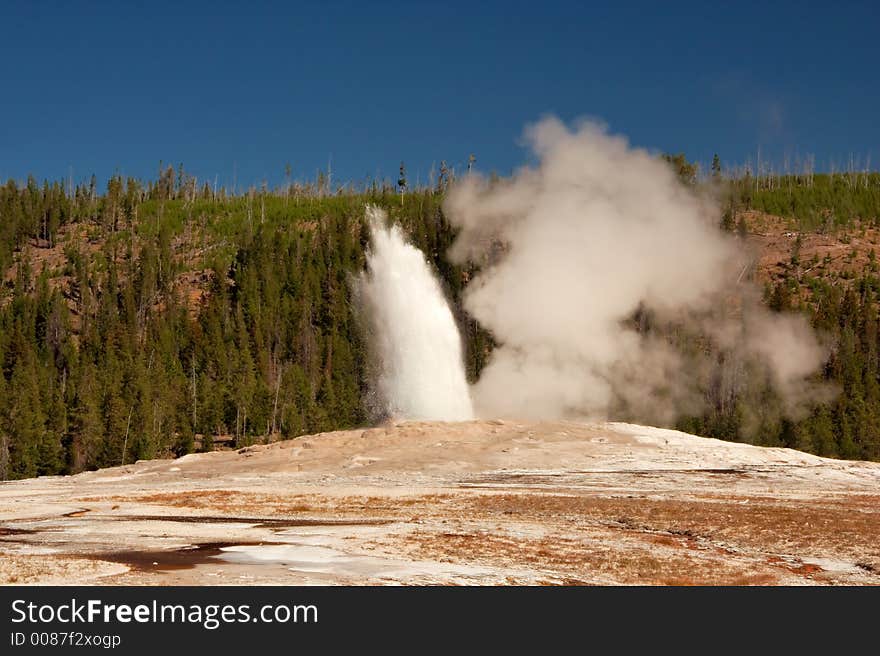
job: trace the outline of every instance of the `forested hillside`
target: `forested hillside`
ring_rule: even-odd
[[[365,350],[352,304],[350,276],[363,267],[368,232],[363,216],[366,202],[384,207],[435,264],[454,303],[465,341],[468,376],[475,379],[492,349],[492,338],[467,318],[457,303],[471,272],[450,264],[444,256],[455,235],[441,212],[443,187],[408,191],[385,185],[330,193],[327,181],[233,194],[200,185],[181,168],[168,168],[152,183],[114,177],[101,192],[93,182],[83,185],[10,181],[0,189],[0,363],[0,479],[72,472],[212,447],[215,441],[233,446],[365,424]],[[880,459],[880,357],[878,353],[880,286],[871,232],[880,213],[880,174],[813,175],[712,181],[723,190],[723,227],[756,240],[755,218],[774,214],[791,243],[771,273],[757,264],[749,274],[765,286],[766,302],[774,309],[804,311],[835,347],[821,376],[837,384],[842,392],[796,421],[783,418],[780,402],[760,376],[743,371],[733,386],[710,381],[705,390],[707,412],[680,420],[679,428],[705,435],[794,447],[824,455]],[[846,261],[803,257],[805,239],[819,233],[857,252]]]

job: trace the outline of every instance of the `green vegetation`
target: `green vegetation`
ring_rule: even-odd
[[[253,189],[239,196],[200,185],[181,168],[165,168],[154,183],[114,177],[100,195],[94,181],[73,188],[30,180],[0,187],[0,270],[6,275],[0,297],[0,479],[74,472],[203,448],[222,438],[243,446],[254,441],[356,426],[365,423],[365,349],[352,306],[351,275],[362,268],[368,236],[363,217],[366,202],[383,206],[433,262],[443,278],[465,337],[468,376],[476,380],[492,348],[491,337],[465,316],[460,307],[461,291],[472,272],[451,264],[444,256],[455,235],[441,211],[442,194],[451,177],[444,163],[437,189],[411,189],[402,164],[398,184],[330,194],[327,176],[310,185],[287,185],[281,190]],[[766,291],[772,309],[805,311],[835,346],[822,376],[843,390],[834,400],[815,404],[799,422],[782,418],[781,403],[759,372],[741,371],[734,387],[715,381],[704,390],[709,411],[680,421],[680,428],[705,435],[799,448],[824,455],[880,459],[880,356],[878,350],[880,287],[874,257],[862,276],[839,285],[820,276],[792,278]],[[853,220],[880,217],[880,174],[785,176],[768,183],[745,177],[726,182],[725,227],[736,231],[744,208],[787,215],[802,226],[827,230]],[[680,156],[669,158],[687,184],[695,184],[696,169]],[[713,184],[721,184],[720,164],[713,172]],[[803,288],[810,288],[810,301],[801,300]]]
[[[855,219],[873,221],[880,217],[880,172],[857,172],[857,173],[768,176],[757,178],[747,175],[731,181],[731,191],[728,201],[735,209],[752,209],[792,219],[795,227],[802,230],[821,230],[827,232],[851,225]]]
[[[442,259],[453,236],[439,209],[440,197],[428,191],[399,195],[386,188],[359,194],[322,196],[319,190],[288,189],[283,193],[256,192],[234,197],[195,187],[191,179],[168,168],[157,183],[142,187],[137,181],[114,178],[100,197],[91,184],[66,195],[60,184],[39,186],[31,179],[22,189],[11,182],[0,190],[0,261],[10,274],[0,296],[0,387],[0,479],[76,471],[193,450],[198,435],[205,449],[219,435],[231,435],[238,446],[277,433],[285,437],[364,424],[364,351],[351,303],[350,275],[363,267],[367,235],[362,212],[366,202],[382,205],[405,225],[416,244],[434,259],[455,298],[461,293],[463,272]],[[486,336],[462,318],[469,345],[470,374],[474,377],[484,356]],[[61,253],[63,264],[53,269],[52,257]]]
[[[857,459],[880,460],[880,317],[880,277],[867,273],[845,286],[817,277],[806,278],[799,283],[790,277],[766,288],[765,301],[774,311],[800,311],[806,313],[819,334],[832,344],[830,356],[818,378],[828,383],[827,399],[814,399],[810,405],[795,413],[796,420],[786,417],[782,401],[762,372],[749,369],[748,363],[726,360],[731,354],[717,353],[718,366],[704,390],[710,409],[701,415],[681,418],[676,427],[688,432],[735,441],[745,441],[766,446],[780,446],[793,448],[824,456]],[[801,285],[811,291],[810,301],[799,300]]]

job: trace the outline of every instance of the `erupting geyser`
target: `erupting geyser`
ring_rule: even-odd
[[[367,256],[367,270],[357,279],[356,292],[366,322],[372,354],[375,402],[378,411],[394,417],[410,419],[454,421],[472,419],[473,411],[463,364],[461,340],[454,318],[440,286],[421,251],[406,242],[398,226],[387,226],[384,212],[374,207],[367,207],[367,214],[372,234],[372,244]]]

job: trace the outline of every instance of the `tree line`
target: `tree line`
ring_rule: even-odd
[[[410,188],[402,165],[398,185],[372,183],[360,189],[330,189],[328,178],[269,190],[266,186],[237,193],[200,183],[181,167],[163,167],[157,179],[146,182],[114,176],[100,192],[94,178],[83,184],[8,181],[0,190],[0,361],[0,480],[74,472],[211,448],[216,439],[239,447],[257,441],[352,427],[365,424],[366,352],[353,304],[351,276],[362,269],[369,237],[363,216],[366,202],[383,206],[438,269],[462,330],[468,377],[475,381],[492,350],[492,338],[463,313],[460,293],[474,272],[451,263],[444,257],[456,234],[441,211],[442,197],[451,176],[444,164],[436,186]],[[820,376],[843,390],[834,400],[817,404],[797,421],[784,418],[779,401],[758,373],[747,373],[731,399],[707,384],[705,413],[680,419],[678,428],[709,436],[797,448],[823,455],[880,459],[880,358],[878,351],[880,280],[873,269],[842,286],[820,277],[789,279],[766,290],[766,301],[773,309],[803,311],[836,345]],[[813,217],[880,217],[880,178],[874,173],[855,185],[816,173],[810,183],[755,188],[746,177],[724,181],[728,214],[748,208],[772,210],[820,229]],[[698,184],[685,159],[669,158],[689,184]],[[810,284],[809,302],[797,290]]]

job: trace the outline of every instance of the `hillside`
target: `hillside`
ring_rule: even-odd
[[[770,449],[701,438],[674,431],[626,424],[486,422],[397,423],[371,429],[326,433],[268,445],[133,464],[69,477],[52,477],[0,484],[0,583],[194,584],[734,584],[880,584],[880,465],[824,459],[786,449]]]
[[[475,381],[492,351],[492,338],[461,311],[461,293],[475,270],[451,264],[445,256],[455,236],[442,211],[445,185],[398,194],[387,184],[329,191],[326,179],[272,190],[254,188],[237,195],[202,185],[182,169],[167,168],[155,182],[113,178],[102,195],[94,182],[76,187],[30,181],[0,186],[0,364],[0,480],[80,471],[229,445],[239,447],[317,432],[365,426],[366,354],[351,294],[351,274],[362,269],[369,238],[363,215],[367,202],[384,208],[438,270],[464,337],[467,377]],[[877,335],[880,286],[874,252],[879,233],[872,216],[880,216],[880,176],[818,176],[729,180],[722,195],[723,227],[741,234],[754,255],[741,280],[756,282],[772,310],[805,312],[829,346],[829,360],[819,377],[840,393],[816,399],[793,415],[786,412],[762,368],[669,325],[654,325],[637,315],[632,328],[652,331],[680,348],[703,348],[712,355],[713,369],[698,373],[702,405],[674,425],[691,433],[763,445],[791,447],[826,456],[880,459],[880,361]],[[661,420],[636,408],[611,408],[613,418],[655,425]]]

